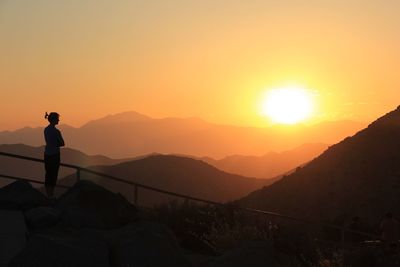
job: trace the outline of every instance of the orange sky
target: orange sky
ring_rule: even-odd
[[[311,89],[316,98],[318,107],[311,121],[347,119],[369,121],[395,108],[398,104],[400,57],[400,15],[400,2],[393,0],[381,1],[363,0],[329,1],[207,0],[197,1],[169,0],[114,1],[80,0],[56,1],[51,0],[27,1],[0,0],[0,88],[1,92],[0,119],[0,130],[44,125],[43,112],[48,111],[59,111],[63,123],[78,126],[91,119],[118,112],[132,110],[154,117],[200,117],[212,122],[241,125],[267,126],[270,122],[259,114],[258,102],[266,90],[289,84],[296,84]]]

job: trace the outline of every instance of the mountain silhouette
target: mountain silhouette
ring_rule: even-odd
[[[386,212],[391,211],[396,215],[400,215],[400,107],[368,125],[367,128],[331,147],[321,155],[302,168],[298,168],[294,173],[286,176],[268,187],[255,191],[237,202],[243,206],[275,211],[303,218],[319,219],[338,223],[347,222],[354,216],[358,216],[366,223],[376,225]]]
[[[145,158],[122,163],[112,166],[99,166],[90,168],[98,171],[135,182],[169,191],[214,201],[224,202],[236,199],[273,182],[272,180],[251,178],[224,172],[202,161],[184,157],[165,155],[153,155]],[[91,180],[113,191],[121,193],[132,200],[133,194],[133,188],[119,183],[83,173],[81,178]],[[171,200],[169,197],[143,189],[139,191],[139,201],[141,205],[149,206],[165,202]],[[72,175],[59,182],[62,184],[71,184],[75,182],[75,176]]]
[[[270,152],[262,156],[247,156],[237,155],[229,156],[219,160],[215,160],[211,158],[201,158],[205,161],[221,170],[231,173],[260,178],[269,178],[284,174],[284,173],[301,165],[311,160],[320,154],[328,148],[328,144],[312,143],[308,144],[304,144],[291,150],[285,151],[280,153],[276,152]]]
[[[129,123],[141,121],[147,121],[151,120],[151,118],[145,115],[132,111],[131,111],[119,113],[112,115],[108,115],[102,118],[95,120],[90,121],[82,126],[82,128],[98,127],[100,125],[108,126],[124,124],[125,123]]]
[[[79,128],[62,125],[58,127],[62,132],[67,147],[73,148],[89,154],[100,154],[115,158],[131,157],[154,153],[192,155],[198,157],[210,156],[217,159],[232,155],[263,155],[269,151],[281,151],[288,150],[306,143],[317,142],[329,144],[335,143],[347,136],[351,135],[362,128],[365,124],[348,121],[326,122],[311,126],[299,126],[293,127],[276,126],[265,128],[232,126],[209,123],[197,118],[166,118],[156,119],[134,112],[124,112],[91,121]],[[24,128],[12,132],[8,131],[0,132],[0,144],[9,144],[22,143],[33,146],[39,146],[44,144],[43,135],[43,128]]]

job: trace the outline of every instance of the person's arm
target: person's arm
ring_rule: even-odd
[[[62,136],[60,131],[58,131],[59,135],[58,140],[58,146],[61,147],[65,146],[65,143]]]

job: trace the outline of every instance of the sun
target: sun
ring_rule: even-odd
[[[262,103],[262,113],[267,116],[271,118],[274,122],[282,124],[295,124],[303,121],[310,117],[313,109],[313,103],[311,93],[307,90],[300,87],[283,87],[267,91],[264,99]]]

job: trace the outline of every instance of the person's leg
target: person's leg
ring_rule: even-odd
[[[54,194],[54,187],[50,185],[46,185],[46,193],[48,198],[53,198]]]
[[[53,197],[54,194],[54,190],[57,182],[59,169],[60,165],[60,154],[59,154],[55,156],[54,161],[53,177],[53,181],[51,189],[51,193]]]
[[[44,155],[45,165],[45,182],[46,194],[49,198],[50,196],[52,191],[50,187],[51,187],[50,183],[51,179],[51,174],[52,170],[51,166],[52,164],[51,160],[51,156],[47,155]]]
[[[46,173],[45,182],[46,192],[48,197],[51,198],[54,196],[54,190],[58,174],[60,159],[59,155],[52,155],[50,156],[45,156],[45,161]]]

